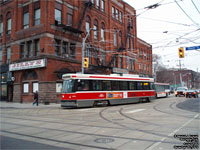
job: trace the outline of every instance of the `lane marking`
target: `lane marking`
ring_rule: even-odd
[[[137,109],[135,110],[134,110],[126,112],[127,113],[133,113],[143,111],[146,109]]]
[[[199,117],[199,114],[196,114],[193,118],[184,123],[182,126],[175,130],[171,133],[166,136],[170,136],[169,137],[165,137],[160,140],[160,141],[155,143],[146,149],[147,150],[152,150],[157,146],[167,139],[168,138],[172,136],[176,133],[181,129],[187,125],[191,122],[198,117]]]

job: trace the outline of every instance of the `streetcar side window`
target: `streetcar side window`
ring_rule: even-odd
[[[150,86],[148,82],[144,82],[143,85],[143,89],[146,90],[150,90]]]
[[[130,81],[129,84],[129,90],[136,90],[136,82],[132,81]]]
[[[120,81],[120,90],[128,90],[128,82],[126,81]]]
[[[112,90],[115,91],[120,90],[120,82],[118,81],[111,81],[112,86]]]
[[[110,91],[111,89],[111,81],[105,81],[107,80],[101,82],[103,82],[103,91]]]
[[[89,91],[90,89],[90,85],[89,87],[90,83],[89,85],[89,80],[79,80],[81,79],[77,80],[76,87],[77,87],[77,91]]]
[[[102,91],[103,87],[102,82],[101,80],[92,80],[92,90],[95,91]]]
[[[71,93],[75,91],[74,85],[75,81],[73,80],[64,80],[63,83],[62,93]]]
[[[143,90],[143,83],[141,82],[137,82],[137,90]]]
[[[155,84],[154,83],[150,83],[150,90],[155,90]]]

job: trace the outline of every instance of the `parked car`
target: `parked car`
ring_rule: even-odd
[[[199,89],[194,90],[198,93],[196,94],[200,94],[200,89]]]
[[[194,90],[188,90],[186,93],[186,98],[190,98],[195,97],[193,98],[198,98],[198,93]]]
[[[178,87],[175,93],[176,98],[177,96],[181,96],[181,95],[185,96],[188,89],[187,87]]]

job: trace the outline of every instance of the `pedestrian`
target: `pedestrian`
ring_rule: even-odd
[[[33,107],[35,103],[38,107],[38,94],[37,90],[34,94],[34,98]]]

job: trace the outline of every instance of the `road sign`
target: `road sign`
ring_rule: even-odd
[[[200,46],[195,46],[191,47],[186,47],[186,50],[195,50],[200,49]]]

